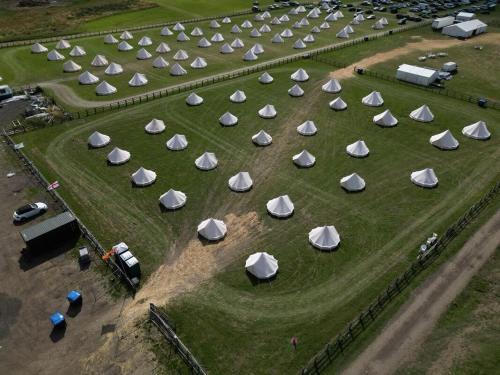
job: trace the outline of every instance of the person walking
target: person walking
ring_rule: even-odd
[[[290,340],[292,347],[293,345],[294,350],[296,350],[297,349],[298,339],[296,336],[292,336],[291,340]]]

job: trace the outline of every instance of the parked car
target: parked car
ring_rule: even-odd
[[[23,206],[19,208],[14,212],[13,217],[14,222],[22,222],[34,217],[42,214],[46,212],[48,208],[47,204],[41,202],[38,202]]]

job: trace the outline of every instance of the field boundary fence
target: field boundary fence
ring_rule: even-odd
[[[318,353],[312,358],[300,372],[301,375],[319,374],[324,370],[350,346],[360,334],[368,328],[384,310],[390,302],[403,292],[406,287],[410,285],[411,281],[434,262],[441,254],[453,239],[459,235],[480,213],[497,195],[500,191],[500,182],[496,182],[494,186],[478,201],[473,205],[453,224],[447,229],[443,236],[439,237],[437,241],[426,252],[421,255],[401,274],[392,281],[387,287],[365,310],[360,313],[358,317],[349,323],[346,328],[331,341]]]
[[[149,320],[157,327],[160,332],[174,348],[178,354],[189,368],[191,374],[200,375],[207,375],[204,369],[190,351],[176,334],[175,326],[165,313],[152,303],[150,303],[149,316]]]
[[[61,210],[70,212],[76,219],[82,235],[88,242],[92,248],[98,255],[101,260],[103,255],[104,256],[107,252],[90,230],[86,227],[82,221],[69,206],[67,203],[55,189],[48,190],[49,183],[47,180],[34,164],[24,153],[21,149],[15,147],[15,143],[9,135],[4,129],[3,136],[7,144],[13,151],[26,169],[49,195],[51,198]],[[107,262],[105,262],[110,269],[114,277],[122,281],[127,288],[133,293],[136,291],[136,286],[125,273],[111,257]]]
[[[461,92],[444,88],[424,86],[413,84],[399,80],[395,76],[391,76],[386,74],[371,70],[361,67],[354,67],[355,72],[361,75],[368,75],[368,76],[383,80],[417,88],[426,91],[464,101],[478,104],[480,100],[485,98],[472,95],[465,94]],[[500,110],[500,103],[489,99],[487,99],[483,106],[497,110]],[[329,62],[333,65],[335,63]]]

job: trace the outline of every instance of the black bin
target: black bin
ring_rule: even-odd
[[[478,101],[478,106],[483,107],[483,108],[487,107],[487,101],[488,103],[487,99],[483,98],[479,98]]]

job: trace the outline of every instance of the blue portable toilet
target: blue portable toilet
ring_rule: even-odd
[[[73,290],[69,292],[67,296],[67,300],[68,300],[70,304],[77,304],[82,302],[82,297],[81,292],[80,292],[76,290]]]
[[[63,314],[58,311],[55,312],[55,313],[51,315],[50,320],[54,328],[60,327],[65,325],[65,319],[63,315]]]

